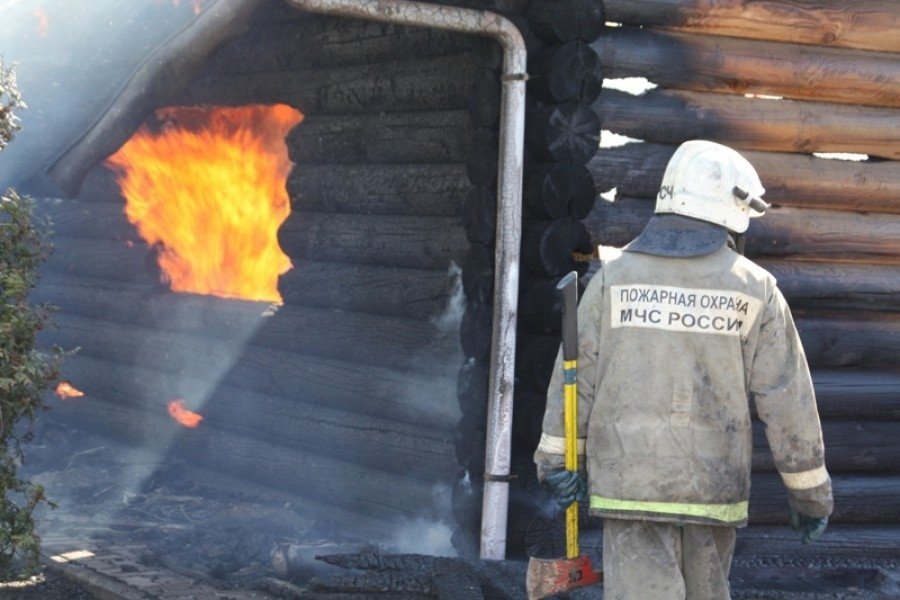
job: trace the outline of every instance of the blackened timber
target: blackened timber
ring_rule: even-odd
[[[306,212],[292,214],[279,229],[278,236],[282,249],[292,258],[299,260],[306,259],[427,269],[447,269],[452,260],[459,264],[468,245],[460,217],[376,216]]]
[[[746,93],[847,104],[894,107],[900,107],[900,62],[894,54],[831,48],[811,48],[805,45],[658,31],[633,27],[614,27],[606,30],[591,46],[600,54],[605,76],[609,78],[643,77],[662,87],[709,92],[740,94]]]
[[[463,292],[468,300],[488,305],[493,303],[494,270],[495,256],[494,248],[473,242],[469,247],[462,265],[462,278]]]
[[[142,241],[78,238],[55,236],[53,240],[55,252],[43,267],[46,271],[68,275],[92,277],[128,282],[161,284],[162,278],[157,264],[155,251]]]
[[[66,365],[65,376],[85,389],[84,401],[67,409],[66,422],[95,431],[101,428],[107,436],[149,449],[166,446],[169,441],[164,434],[175,435],[181,428],[167,414],[167,402],[174,398],[184,398],[187,405],[204,417],[199,427],[230,433],[234,439],[265,440],[275,444],[295,447],[305,452],[328,454],[337,459],[393,473],[405,473],[418,479],[448,479],[457,467],[452,458],[452,434],[423,425],[395,421],[388,416],[363,415],[333,407],[307,403],[296,397],[285,398],[192,379],[188,376],[178,376],[137,365],[123,365],[79,355]],[[185,390],[206,390],[200,397],[188,396]]]
[[[289,156],[292,161],[299,164],[408,163],[462,163],[468,155],[467,147],[468,113],[461,111],[412,112],[338,116],[328,115],[313,115],[305,118],[287,137]]]
[[[576,99],[586,103],[592,103],[600,93],[605,74],[600,72],[600,59],[594,49],[585,42],[574,40],[559,46],[549,46],[537,54],[529,67],[528,92],[542,102],[552,104]]]
[[[525,284],[523,288],[518,309],[522,324],[530,331],[540,333],[561,332],[562,308],[556,288],[559,277],[549,279],[538,279]]]
[[[43,343],[56,343],[65,348],[81,347],[79,354],[124,365],[139,365],[169,373],[173,378],[184,374],[197,381],[220,382],[234,387],[287,398],[302,398],[305,402],[330,406],[344,410],[377,416],[389,414],[400,421],[448,429],[458,420],[454,381],[449,377],[440,377],[322,357],[245,344],[246,340],[237,339],[230,343],[205,336],[157,331],[140,327],[57,313],[58,330],[46,332]]]
[[[569,217],[576,219],[582,219],[590,213],[597,196],[591,173],[583,163],[560,162],[558,163],[541,163],[529,166],[526,170],[523,183],[523,206],[528,217],[541,220]]]
[[[77,238],[96,238],[120,240],[124,243],[141,241],[137,228],[129,222],[125,214],[125,204],[123,199],[118,202],[89,202],[71,199],[44,198],[36,200],[35,214],[41,218],[49,221],[54,235]]]
[[[558,44],[573,40],[593,41],[603,29],[605,20],[603,4],[592,0],[554,0],[556,1],[532,2],[527,13],[530,23],[541,38],[552,44]]]
[[[759,264],[775,276],[784,295],[789,299],[791,307],[828,310],[847,309],[883,311],[900,311],[900,265],[855,264],[851,263],[837,264],[796,260],[758,260]]]
[[[830,474],[853,473],[900,473],[900,445],[896,444],[900,436],[900,422],[896,421],[849,420],[843,421],[833,421],[823,420],[822,425],[823,437],[825,441],[825,462]],[[775,465],[764,434],[762,423],[756,422],[754,428],[754,441],[753,468],[755,472],[776,472]]]
[[[304,165],[293,168],[288,178],[287,187],[293,208],[298,211],[367,214],[386,214],[432,216],[447,216],[458,215],[463,201],[471,187],[464,164],[429,164],[425,165],[405,164],[358,165]]]
[[[900,48],[896,33],[900,20],[900,7],[895,3],[882,0],[855,0],[851,3],[841,0],[783,0],[747,3],[743,0],[718,0],[713,4],[705,0],[604,0],[608,21],[641,26],[656,26],[690,32],[766,40],[778,40],[805,44],[897,52]]]
[[[826,313],[815,311],[795,311],[795,316],[806,355],[812,367],[836,367],[897,368],[900,364],[900,313],[880,313],[868,311]]]
[[[471,301],[467,303],[460,328],[460,340],[464,355],[468,359],[473,359],[479,362],[487,362],[490,354],[492,323],[493,314],[491,306],[477,302]]]
[[[149,286],[126,286],[119,283],[58,277],[42,282],[35,300],[48,301],[60,307],[63,313],[176,333],[186,333],[248,343],[294,352],[420,372],[449,374],[455,369],[450,365],[462,356],[456,336],[442,331],[426,320],[315,307],[283,306],[273,309],[266,303],[217,298],[203,295],[162,292]]]
[[[574,270],[582,274],[587,270],[587,263],[574,261],[573,253],[590,254],[595,248],[591,241],[591,234],[581,222],[570,218],[563,218],[552,221],[532,223],[523,230],[522,255],[523,263],[530,271],[539,276],[550,277],[560,276]]]
[[[710,93],[656,89],[637,96],[614,90],[605,90],[592,105],[602,117],[604,129],[645,141],[679,144],[688,139],[707,139],[724,143],[739,149],[781,152],[836,152],[859,153],[891,159],[900,159],[900,134],[894,124],[900,120],[900,109],[857,106],[795,100],[774,100]]]
[[[486,127],[480,127],[475,129],[469,134],[467,142],[466,171],[470,181],[473,185],[488,186],[494,186],[497,176],[499,137],[498,133],[494,128]]]
[[[900,196],[900,163],[893,161],[843,161],[796,154],[743,151],[742,153],[755,167],[766,187],[765,200],[778,206],[869,212],[899,213],[900,205],[895,199]],[[676,146],[652,143],[630,143],[622,146],[600,150],[588,165],[599,193],[616,187],[618,195],[645,198],[655,198],[667,163],[676,150]]]
[[[437,29],[405,27],[363,20],[326,16],[315,16],[307,19],[255,24],[245,33],[220,51],[208,65],[207,72],[225,74],[250,73],[264,71],[300,71],[317,68],[362,65],[393,60],[399,56],[435,57],[472,51],[480,39]]]
[[[900,477],[883,475],[866,476],[858,475],[837,475],[832,478],[834,494],[834,511],[830,518],[830,523],[859,524],[896,524],[900,518]],[[752,477],[750,501],[750,524],[788,524],[787,493],[780,476],[772,474],[759,474]]]
[[[485,186],[472,186],[463,203],[462,210],[463,223],[467,238],[472,244],[493,245],[496,233],[496,194],[494,190]]]
[[[527,116],[529,127],[526,132],[527,147],[536,158],[549,162],[568,161],[574,163],[586,163],[597,152],[601,125],[601,121],[597,114],[605,114],[600,111],[606,106],[600,103],[597,113],[590,105],[573,100],[559,104],[537,108]],[[597,108],[599,100],[592,105]]]
[[[417,110],[442,110],[465,109],[469,84],[479,66],[473,56],[462,55],[427,59],[416,59],[319,70],[283,72],[276,71],[234,75],[212,75],[198,79],[176,102],[180,104],[211,104],[236,106],[251,103],[285,103],[297,108],[306,115],[339,114],[361,114],[377,112],[397,112]]]
[[[900,420],[900,404],[897,400],[900,396],[900,372],[892,370],[850,369],[813,369],[812,374],[820,416],[824,419],[843,419]]]
[[[279,278],[278,288],[284,302],[289,305],[312,306],[395,316],[406,316],[421,319],[430,319],[438,316],[446,309],[449,296],[454,289],[455,279],[449,273],[438,270],[341,263],[333,263],[301,260],[292,269]]]
[[[780,208],[770,210],[765,217],[751,220],[747,235],[747,252],[754,260],[788,258],[825,262],[857,262],[888,265],[896,265],[900,259],[900,216],[893,214],[870,214],[810,209]],[[590,231],[596,243],[621,247],[638,235],[653,213],[654,203],[646,199],[618,198],[614,202],[597,201],[591,213],[583,222]]]
[[[501,92],[500,73],[493,69],[484,68],[477,71],[474,76],[469,90],[468,109],[472,124],[478,127],[495,127],[499,121]]]

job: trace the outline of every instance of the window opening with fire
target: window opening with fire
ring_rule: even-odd
[[[277,287],[278,277],[293,266],[278,244],[277,231],[291,211],[285,183],[291,165],[284,140],[289,130],[302,120],[302,114],[290,106],[278,104],[234,107],[171,107],[159,109],[106,163],[114,170],[126,203],[125,214],[143,239],[156,249],[159,266],[172,291],[282,303]]]

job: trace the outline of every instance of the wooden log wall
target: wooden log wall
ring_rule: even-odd
[[[875,0],[847,3],[835,0],[758,2],[687,0],[605,0],[606,18],[611,24],[592,45],[600,57],[600,67],[607,78],[644,77],[658,87],[640,95],[605,89],[592,104],[605,129],[638,140],[620,146],[601,148],[589,163],[598,194],[614,190],[615,201],[598,200],[589,216],[581,221],[590,231],[594,243],[621,246],[634,237],[649,219],[665,165],[680,142],[696,138],[712,139],[739,149],[757,168],[773,207],[764,218],[752,221],[747,238],[747,254],[775,275],[794,313],[813,373],[825,437],[827,463],[834,479],[836,507],[832,523],[884,548],[874,532],[900,509],[891,489],[900,484],[897,429],[900,425],[900,206],[900,141],[895,123],[900,122],[900,39],[894,34],[900,19],[900,4]],[[768,536],[768,526],[786,524],[786,503],[763,438],[757,430],[749,539]],[[807,549],[809,558],[839,553],[853,566],[872,553],[865,546],[840,545]],[[815,157],[814,152],[844,152],[869,156],[855,162]],[[891,530],[894,548],[900,538]],[[589,528],[586,540],[598,534]]]
[[[160,281],[153,253],[125,220],[119,191],[105,166],[95,167],[77,200],[46,200],[41,207],[55,221],[57,253],[47,266],[37,297],[60,305],[59,328],[45,339],[82,350],[68,361],[64,375],[87,394],[80,402],[59,406],[60,417],[141,447],[177,453],[200,469],[295,497],[297,506],[328,506],[328,514],[357,515],[336,525],[344,532],[389,530],[402,518],[422,517],[446,522],[451,514],[451,489],[458,472],[481,478],[484,454],[469,441],[483,435],[485,394],[486,378],[465,380],[459,370],[485,372],[489,359],[481,348],[490,340],[490,261],[475,262],[463,273],[481,289],[464,318],[450,311],[464,280],[457,267],[493,242],[493,174],[476,186],[471,181],[477,166],[496,161],[496,145],[472,143],[498,125],[489,108],[499,106],[499,48],[483,38],[303,14],[271,0],[246,32],[213,57],[196,83],[167,105],[232,105],[283,102],[302,110],[304,119],[285,140],[294,166],[286,182],[293,211],[279,231],[279,242],[295,266],[278,281],[284,306],[170,293]],[[166,414],[166,401],[176,396],[205,416],[197,430],[180,429]],[[460,499],[454,511],[468,526],[481,516]],[[522,2],[502,1],[502,9],[525,10]]]

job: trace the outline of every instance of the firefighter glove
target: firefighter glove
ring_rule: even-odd
[[[791,506],[789,513],[791,526],[794,531],[799,533],[801,540],[804,544],[810,544],[819,539],[822,535],[827,527],[828,521],[828,517],[812,517],[799,512]]]
[[[567,508],[573,501],[583,501],[587,500],[587,484],[584,477],[579,473],[575,471],[565,470],[561,470],[546,476],[545,481],[553,492],[557,503],[563,508]]]

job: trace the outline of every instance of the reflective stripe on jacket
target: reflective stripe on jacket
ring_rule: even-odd
[[[579,348],[578,365],[579,431],[588,473],[591,512],[595,515],[691,523],[746,524],[749,495],[752,436],[749,400],[753,398],[776,463],[797,510],[812,516],[826,516],[832,509],[830,477],[825,469],[823,441],[808,366],[789,309],[771,274],[724,246],[708,256],[673,258],[626,252],[605,262],[588,286],[579,305]],[[541,475],[562,465],[562,368],[558,357],[549,391],[541,442],[534,457]]]

